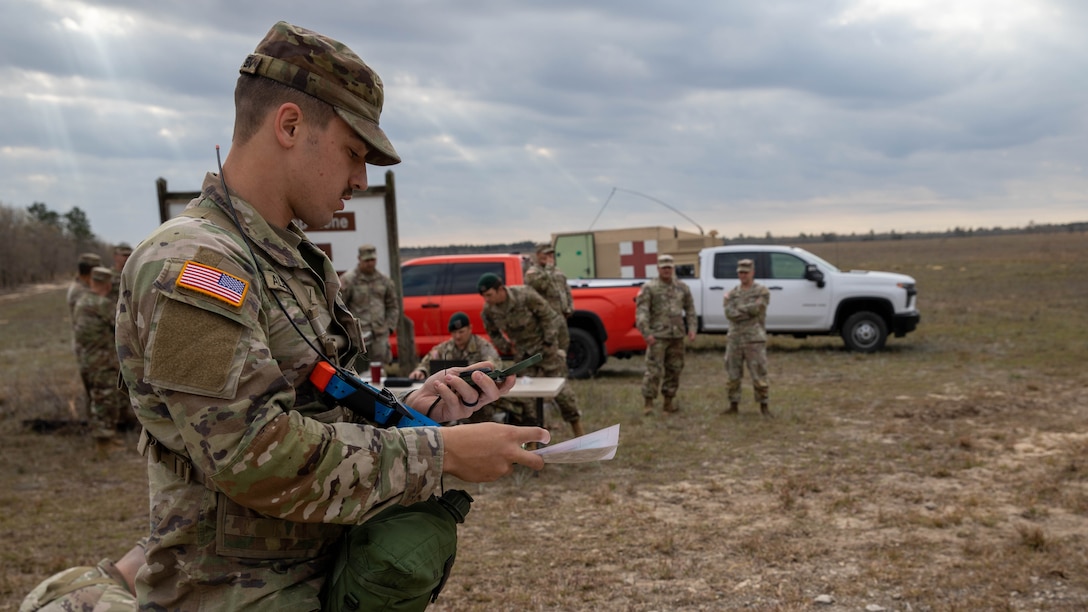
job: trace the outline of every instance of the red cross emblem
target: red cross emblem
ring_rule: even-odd
[[[620,256],[620,277],[625,278],[652,278],[657,276],[657,244],[656,240],[619,242]]]

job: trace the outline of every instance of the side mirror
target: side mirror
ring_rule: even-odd
[[[822,271],[814,264],[807,264],[806,266],[804,278],[807,280],[814,281],[819,289],[825,287],[824,275]]]

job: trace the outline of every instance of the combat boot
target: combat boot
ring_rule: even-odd
[[[580,420],[575,420],[570,422],[574,438],[575,437],[580,437],[584,435],[584,430]]]
[[[728,409],[724,411],[724,414],[731,415],[738,414],[739,408],[738,402],[730,402]]]
[[[769,418],[773,418],[773,414],[770,412],[767,402],[760,403],[760,409],[762,416]]]
[[[669,413],[673,413],[678,411],[679,407],[678,403],[674,403],[674,398],[670,396],[665,396],[663,408],[664,412]]]
[[[644,408],[643,415],[650,415],[653,411],[653,398],[647,397],[644,400]]]

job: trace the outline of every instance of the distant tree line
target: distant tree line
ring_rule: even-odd
[[[726,238],[725,243],[776,244],[800,244],[807,243],[918,239],[1025,234],[1034,233],[1083,233],[1088,231],[1088,221],[1061,224],[1036,224],[1032,221],[1025,227],[1004,228],[999,226],[971,228],[956,227],[940,232],[898,232],[894,230],[882,233],[875,232],[842,234],[833,232],[807,234],[803,232],[796,236],[774,236],[769,231],[762,237],[739,235],[731,240]]]
[[[86,213],[77,207],[65,213],[50,210],[44,203],[36,202],[27,208],[16,208],[0,203],[0,291],[10,290],[26,284],[54,282],[75,276],[78,254],[85,252],[98,253],[106,263],[111,262],[111,247],[97,239],[93,233]]]
[[[487,245],[465,244],[438,246],[402,247],[398,250],[402,261],[418,257],[459,254],[509,253],[526,254],[533,254],[538,244],[531,241],[519,241],[521,242],[494,244]]]
[[[734,238],[722,237],[722,243],[771,244],[803,244],[808,243],[916,239],[1003,235],[1033,233],[1088,232],[1088,221],[1059,224],[1037,224],[1030,222],[1027,227],[1017,228],[989,227],[968,228],[956,227],[940,232],[897,232],[893,230],[881,234],[871,230],[867,233],[818,233],[808,234],[803,232],[796,236],[774,236],[770,231],[759,237],[740,234]],[[531,241],[482,245],[476,244],[460,244],[441,246],[401,247],[399,252],[402,261],[417,257],[441,255],[480,253],[509,253],[532,254],[538,244]]]

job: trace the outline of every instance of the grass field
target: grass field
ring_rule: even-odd
[[[1088,604],[1088,236],[1073,233],[824,244],[806,247],[845,269],[864,268],[903,272],[917,278],[922,321],[918,331],[871,355],[846,353],[839,338],[772,338],[769,347],[773,420],[760,418],[747,387],[740,416],[726,417],[723,365],[724,336],[700,336],[689,349],[677,415],[641,416],[641,360],[611,360],[594,380],[572,381],[589,430],[620,423],[622,444],[614,461],[549,467],[537,474],[524,470],[498,482],[480,485],[446,482],[467,489],[477,500],[464,526],[454,575],[434,610],[1084,610]],[[29,433],[21,424],[26,417],[65,417],[73,409],[79,388],[61,288],[21,297],[0,297],[0,491],[0,610],[15,610],[24,594],[49,573],[123,554],[146,528],[147,494],[143,463],[133,452],[108,463],[91,462],[91,441],[78,435]],[[557,425],[553,437],[564,440],[570,432]]]

